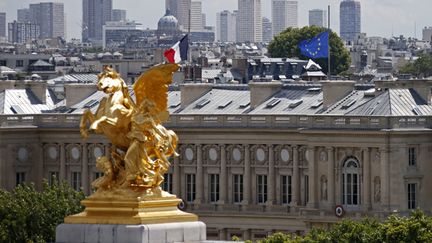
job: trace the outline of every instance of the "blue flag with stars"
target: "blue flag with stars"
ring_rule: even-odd
[[[328,43],[329,39],[329,33],[326,31],[319,34],[311,39],[301,41],[298,46],[301,51],[301,54],[307,57],[312,58],[327,58],[329,53]]]

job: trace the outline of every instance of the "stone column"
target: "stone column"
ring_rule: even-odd
[[[388,162],[389,156],[389,152],[386,148],[381,148],[380,151],[380,160],[381,158],[380,165],[381,186],[381,203],[382,209],[386,211],[389,210],[389,186],[390,188],[389,182],[390,178],[389,177],[389,160]]]
[[[109,158],[107,159],[111,158],[111,153],[109,144],[105,144],[104,147],[105,153],[105,157]]]
[[[317,175],[317,171],[315,157],[315,147],[311,146],[309,147],[308,147],[306,152],[307,152],[309,175],[309,198],[308,207],[313,208],[315,209],[317,200],[316,201]]]
[[[8,188],[7,175],[8,171],[7,170],[7,150],[6,145],[0,145],[0,187],[3,188]]]
[[[250,203],[251,201],[251,194],[250,196],[251,188],[251,179],[250,152],[250,147],[247,143],[244,148],[244,182],[243,186],[244,190],[244,196],[243,200],[246,205]]]
[[[203,173],[202,154],[202,145],[197,145],[196,148],[197,161],[196,174],[196,198],[195,203],[198,204],[202,203],[203,199]]]
[[[88,147],[87,143],[83,143],[81,147],[82,147],[82,171],[81,176],[82,186],[83,192],[87,195],[91,194],[90,193],[89,186],[88,164]]]
[[[178,195],[176,196],[181,197],[180,192],[180,188],[181,184],[180,179],[181,175],[179,162],[179,158],[178,156],[174,156],[173,161],[174,159],[173,172],[173,194]]]
[[[220,173],[219,177],[220,191],[220,195],[219,200],[221,204],[224,204],[227,200],[227,183],[228,179],[227,174],[226,153],[226,149],[224,144],[223,144],[221,145],[220,146],[220,162],[221,160],[220,167]]]
[[[328,192],[328,203],[330,207],[336,206],[335,205],[335,162],[334,151],[333,147],[327,147],[328,161],[328,169],[327,167],[328,173],[328,184],[327,188]]]
[[[363,196],[364,200],[363,204],[364,208],[366,211],[370,209],[371,205],[371,190],[370,161],[370,149],[368,148],[364,148],[363,151],[363,169],[364,167],[363,175],[363,179],[364,183],[363,190],[364,194]]]
[[[222,228],[218,230],[219,236],[219,240],[222,241],[230,240],[231,239],[227,239],[227,230],[224,228]]]
[[[300,197],[299,196],[300,191],[299,170],[299,161],[298,146],[294,146],[293,149],[293,171],[292,176],[293,174],[292,181],[292,187],[293,191],[292,198],[292,202],[293,206],[298,206]]]
[[[66,148],[64,143],[61,143],[59,147],[60,159],[60,167],[59,176],[60,182],[67,180],[66,175],[66,158],[65,153]]]
[[[269,145],[268,148],[269,157],[268,158],[269,161],[268,166],[268,186],[267,184],[268,198],[267,202],[270,206],[271,205],[275,203],[275,171],[274,152],[274,147],[273,145]]]

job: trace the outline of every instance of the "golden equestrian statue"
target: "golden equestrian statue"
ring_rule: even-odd
[[[66,223],[128,224],[189,221],[197,221],[197,216],[178,210],[177,205],[182,201],[175,196],[162,190],[160,186],[164,180],[163,176],[170,167],[169,157],[178,156],[175,151],[178,139],[177,135],[171,130],[167,129],[161,124],[167,120],[169,115],[167,110],[168,96],[168,86],[172,81],[172,75],[178,68],[178,64],[162,64],[154,67],[140,76],[133,87],[135,101],[131,97],[128,87],[118,73],[109,67],[105,67],[103,71],[98,77],[97,89],[107,94],[101,101],[94,115],[89,109],[83,113],[80,125],[80,132],[83,138],[87,139],[90,133],[104,134],[112,144],[110,157],[104,156],[97,158],[96,167],[105,174],[91,184],[97,191],[81,202],[86,208],[84,212],[64,218]]]

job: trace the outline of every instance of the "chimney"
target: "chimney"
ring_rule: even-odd
[[[260,82],[255,80],[249,83],[250,95],[250,105],[252,109],[254,109],[265,101],[277,92],[281,90],[282,86],[282,82],[278,81]]]
[[[47,86],[47,82],[45,81],[40,81],[26,80],[24,81],[15,81],[15,83],[14,88],[19,89],[30,89],[35,96],[40,100],[42,104],[46,104],[46,98]]]
[[[213,86],[212,84],[204,83],[186,83],[188,84],[184,84],[180,85],[181,97],[181,108],[184,108],[205,94],[211,91]]]
[[[376,89],[381,91],[382,92],[388,89],[396,88],[411,89],[415,90],[421,97],[429,106],[431,103],[431,92],[432,80],[427,80],[416,79],[412,80],[408,80],[386,81],[375,81],[375,87]]]
[[[336,81],[321,81],[323,93],[323,107],[326,109],[348,94],[354,90],[355,81],[351,81],[345,80],[346,81],[338,80]]]
[[[78,103],[92,94],[97,91],[97,87],[96,85],[92,83],[88,84],[78,84],[74,83],[76,84],[65,84],[64,87],[65,91],[66,107],[70,107]]]

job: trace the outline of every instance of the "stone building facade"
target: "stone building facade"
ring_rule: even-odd
[[[208,239],[229,239],[235,235],[248,239],[257,239],[278,231],[301,234],[314,226],[327,227],[345,217],[357,219],[366,216],[384,217],[393,212],[404,214],[418,207],[430,213],[432,177],[429,172],[432,166],[429,160],[432,156],[431,116],[432,107],[428,101],[430,87],[428,81],[408,82],[377,83],[374,90],[348,83],[341,84],[339,89],[335,89],[336,81],[315,85],[248,84],[250,87],[219,87],[202,84],[188,84],[170,92],[169,99],[170,119],[166,125],[179,135],[180,143],[178,147],[179,157],[174,158],[163,188],[183,198],[183,209],[197,214],[207,225]],[[95,169],[95,161],[98,156],[108,155],[110,146],[105,138],[96,134],[84,142],[80,137],[78,129],[80,108],[88,100],[83,100],[81,104],[74,105],[75,112],[63,114],[0,115],[0,187],[11,189],[19,183],[33,181],[40,189],[42,178],[67,180],[76,189],[82,188],[88,195],[91,191],[90,182],[102,174]],[[336,205],[341,205],[345,211],[343,217],[336,217],[334,210]]]

